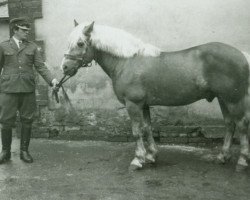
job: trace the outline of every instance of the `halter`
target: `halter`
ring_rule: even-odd
[[[86,59],[85,61],[83,57],[80,57],[69,54],[64,54],[64,56],[66,59],[80,61],[80,64],[77,68],[77,70],[82,67],[91,67],[92,65],[92,63],[91,62],[87,62]]]
[[[92,63],[85,60],[83,59],[85,58],[69,54],[64,54],[64,56],[66,59],[79,61],[80,63],[80,65],[75,69],[77,70],[82,67],[91,67],[92,65]],[[86,40],[84,40],[83,43],[88,47],[90,46],[90,42],[89,42]]]
[[[71,105],[71,103],[65,90],[64,91],[63,83],[64,83],[70,78],[75,75],[75,74],[71,76],[67,75],[64,75],[61,79],[57,85],[57,87],[52,93],[55,97],[57,103],[59,103],[58,90],[59,92],[60,87],[62,88],[63,92],[64,95],[67,100]],[[68,59],[73,60],[80,61],[80,63],[76,69],[77,71],[80,68],[86,67],[90,67],[92,66],[92,62],[88,62],[82,57],[80,57],[68,54],[64,54],[64,57]]]
[[[61,79],[57,85],[56,89],[54,90],[53,90],[52,94],[54,95],[57,102],[58,104],[59,102],[58,92],[61,86],[62,89],[66,100],[70,102],[71,105],[70,99],[69,99],[67,94],[63,87],[63,83],[64,83],[70,78],[76,74],[75,72],[74,75],[64,75]],[[87,61],[82,57],[77,56],[69,54],[64,54],[64,56],[66,59],[73,60],[80,62],[81,63],[77,66],[76,71],[77,72],[79,68],[90,67],[92,66],[92,62],[91,61],[89,62]],[[88,47],[90,43],[85,40],[84,42]]]

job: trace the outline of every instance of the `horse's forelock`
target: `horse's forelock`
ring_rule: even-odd
[[[85,26],[84,24],[80,24],[74,28],[70,35],[68,40],[69,42],[69,48],[73,48],[76,47],[79,40],[83,40],[84,41],[86,36],[83,35],[82,31]]]

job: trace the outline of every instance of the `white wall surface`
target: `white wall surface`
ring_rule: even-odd
[[[9,39],[9,28],[8,23],[4,21],[0,21],[0,42],[4,41],[8,39]]]
[[[80,22],[87,21],[94,21],[97,23],[121,28],[146,42],[150,43],[161,48],[166,51],[171,51],[178,50],[213,41],[228,43],[244,51],[250,52],[250,0],[90,0],[43,0],[43,18],[36,20],[36,29],[37,39],[41,39],[45,41],[47,61],[60,78],[62,72],[58,72],[60,63],[67,46],[67,38],[73,27],[73,20],[75,19]],[[102,70],[99,67],[95,66],[87,71],[83,69],[68,83],[74,86],[68,91],[73,99],[77,102],[86,102],[80,105],[84,107],[117,107],[121,106],[114,96],[109,80]],[[199,101],[189,108],[196,113],[213,117],[221,117],[216,100],[211,105],[203,101]],[[99,88],[95,85],[102,84],[106,84],[104,88]]]

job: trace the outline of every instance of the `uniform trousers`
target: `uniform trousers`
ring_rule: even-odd
[[[8,128],[14,127],[16,120],[17,115],[17,111],[18,111],[20,118],[21,123],[26,125],[27,126],[31,126],[32,122],[33,122],[36,109],[36,99],[35,92],[31,92],[27,93],[0,93],[0,123],[1,123],[3,127],[10,127]]]

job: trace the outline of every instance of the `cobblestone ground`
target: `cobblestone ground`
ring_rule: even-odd
[[[220,149],[216,147],[199,148],[178,146],[160,146],[158,159],[156,165],[147,165],[141,170],[134,172],[128,172],[129,164],[134,154],[134,143],[115,143],[83,141],[61,141],[38,139],[32,139],[30,151],[34,158],[34,164],[25,164],[19,160],[19,141],[15,138],[12,150],[12,161],[6,164],[0,166],[0,199],[5,200],[73,200],[77,199],[86,200],[184,200],[236,200],[234,199],[246,200],[250,200],[250,168],[243,173],[235,173],[235,166],[239,147],[235,146],[232,160],[227,165],[219,165],[214,162],[214,158]]]

